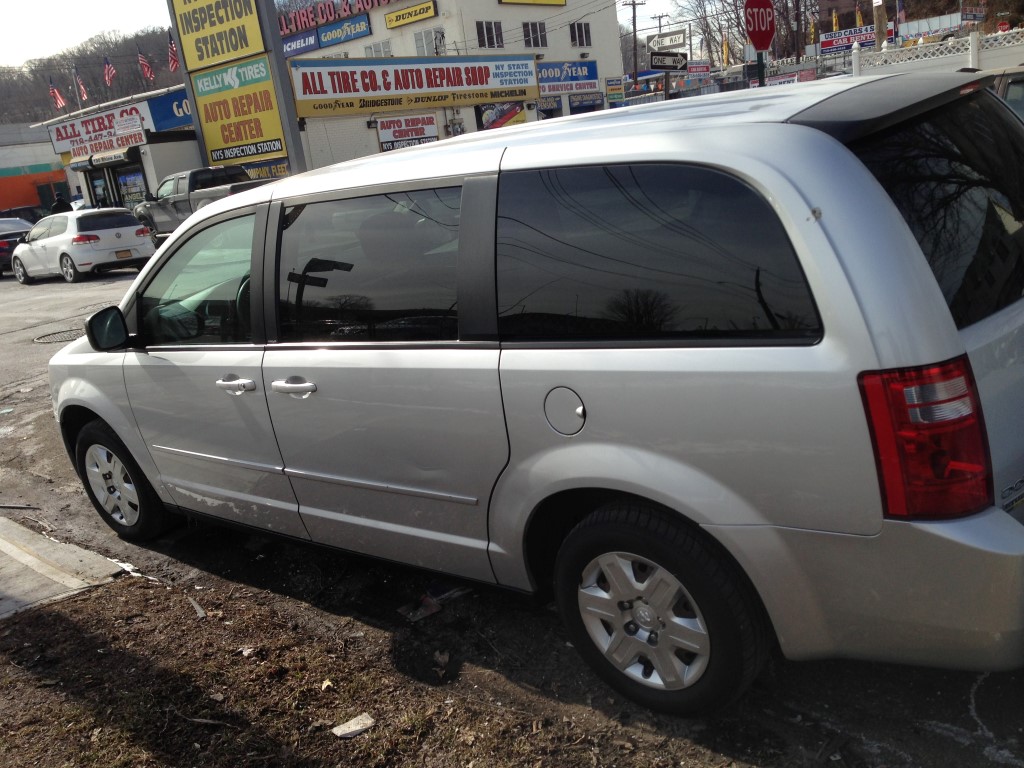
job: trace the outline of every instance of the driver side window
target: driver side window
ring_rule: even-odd
[[[247,216],[218,223],[199,232],[182,244],[163,265],[140,297],[141,332],[147,345],[180,345],[246,343],[251,341],[249,282],[255,216]]]

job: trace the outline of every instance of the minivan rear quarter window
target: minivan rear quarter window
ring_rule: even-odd
[[[958,328],[964,328],[1021,299],[1024,283],[1024,127],[993,95],[983,91],[968,99],[962,99],[851,144],[851,148],[883,186],[910,227],[932,269]]]
[[[735,343],[754,341],[810,343],[821,337],[821,323],[797,257],[780,221],[765,200],[746,183],[716,170],[679,164],[645,164],[616,166],[563,168],[503,173],[499,185],[497,236],[497,283],[500,338],[505,341],[577,341],[666,340]]]

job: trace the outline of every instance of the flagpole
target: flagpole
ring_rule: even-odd
[[[72,87],[76,95],[76,100],[78,107],[78,111],[82,110],[81,96],[79,83],[79,79],[77,71],[77,65],[75,65],[73,69],[73,83]]]

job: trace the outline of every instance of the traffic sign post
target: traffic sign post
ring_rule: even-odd
[[[757,65],[759,86],[765,87],[765,75],[764,52],[769,49],[774,38],[776,29],[775,22],[775,12],[771,0],[745,0],[744,7],[744,16],[746,32],[757,53]]]

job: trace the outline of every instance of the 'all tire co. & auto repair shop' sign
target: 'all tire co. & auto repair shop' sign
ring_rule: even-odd
[[[303,59],[290,61],[297,114],[301,117],[321,117],[468,106],[496,102],[518,102],[538,99],[539,90],[534,56],[522,55],[499,56],[425,57],[369,59]]]

